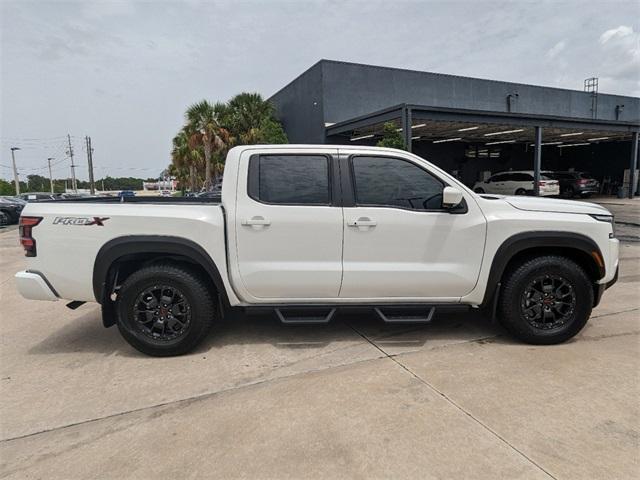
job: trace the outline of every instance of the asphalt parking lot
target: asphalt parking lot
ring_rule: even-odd
[[[0,230],[0,290],[2,334],[0,338],[0,478],[421,478],[490,478],[627,479],[640,477],[640,226],[633,226],[640,216],[637,203],[607,207],[629,216],[623,226],[620,280],[606,295],[582,333],[566,344],[539,348],[514,342],[497,326],[475,314],[440,314],[430,326],[388,326],[367,315],[343,315],[329,326],[285,327],[266,317],[226,319],[196,354],[160,359],[142,356],[122,341],[116,329],[103,329],[97,305],[85,305],[72,312],[61,303],[33,302],[22,299],[15,290],[12,275],[25,266],[15,229]]]

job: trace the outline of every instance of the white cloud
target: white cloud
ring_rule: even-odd
[[[566,43],[564,40],[557,42],[554,46],[547,51],[546,56],[549,59],[553,59],[557,57],[566,47]]]
[[[600,43],[604,44],[615,38],[623,38],[634,34],[633,28],[625,25],[620,26],[606,31],[600,36]]]

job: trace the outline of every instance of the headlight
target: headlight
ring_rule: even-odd
[[[590,216],[596,220],[603,222],[606,222],[611,224],[612,231],[609,236],[611,238],[615,238],[615,227],[614,216],[610,215],[591,214]]]

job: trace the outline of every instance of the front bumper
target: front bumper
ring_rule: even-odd
[[[41,273],[29,270],[17,272],[15,275],[15,279],[18,291],[25,298],[34,300],[57,301],[58,297],[55,291],[46,279]]]
[[[616,269],[614,276],[609,282],[595,285],[594,307],[596,307],[600,302],[603,295],[605,291],[616,283],[618,279],[619,271],[619,265]]]

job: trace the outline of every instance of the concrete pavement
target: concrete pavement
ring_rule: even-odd
[[[559,346],[535,347],[516,343],[478,315],[447,314],[424,326],[388,326],[364,315],[345,315],[324,327],[285,327],[264,316],[226,320],[195,355],[160,360],[140,355],[121,340],[116,329],[103,329],[96,306],[86,305],[73,312],[60,303],[30,302],[18,296],[11,277],[24,264],[14,231],[0,233],[0,301],[2,305],[0,347],[0,478],[581,478],[638,478],[640,467],[640,242],[623,243],[620,282],[607,293],[584,331],[572,341]]]

